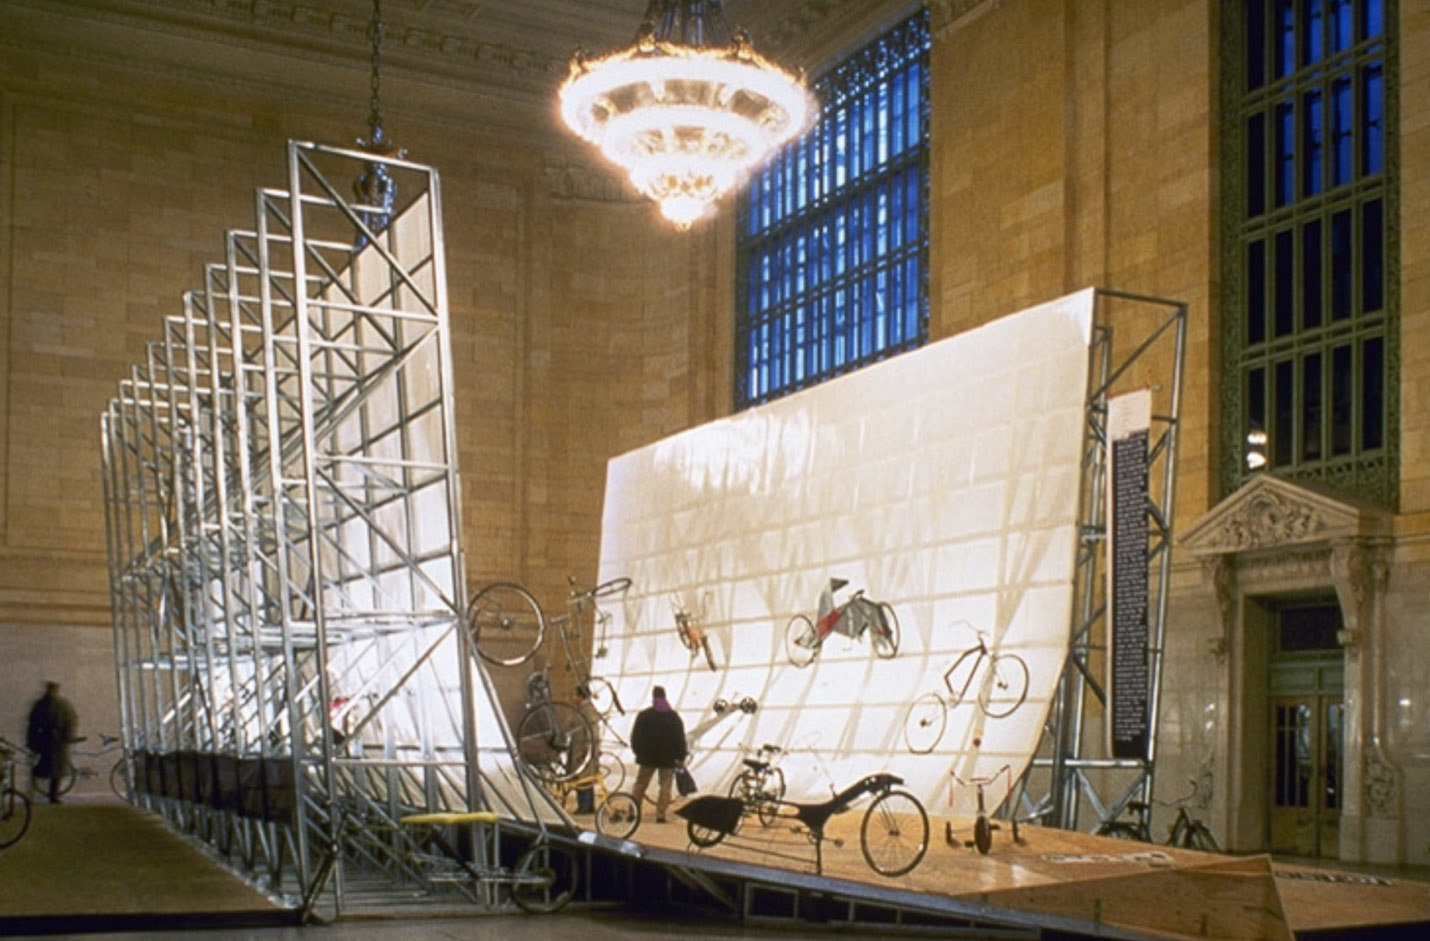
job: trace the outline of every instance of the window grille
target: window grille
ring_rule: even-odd
[[[927,342],[928,49],[928,12],[923,10],[841,62],[813,86],[821,104],[820,122],[803,138],[785,147],[750,183],[739,200],[737,245],[736,408],[765,402]]]
[[[1319,482],[1394,509],[1397,499],[1396,307],[1394,201],[1397,195],[1394,132],[1395,0],[1240,0],[1228,64],[1228,157],[1225,214],[1233,224],[1227,244],[1223,341],[1225,372],[1224,483],[1229,491],[1247,478],[1244,443],[1255,430],[1266,433],[1267,470],[1290,478]]]

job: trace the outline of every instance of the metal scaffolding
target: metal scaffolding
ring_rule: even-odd
[[[358,870],[421,886],[399,817],[414,812],[487,808],[535,826],[559,817],[511,761],[508,732],[466,630],[452,372],[438,177],[433,169],[392,157],[290,141],[287,150],[287,188],[257,191],[254,228],[228,233],[223,262],[211,264],[120,387],[101,419],[109,564],[120,703],[132,798],[207,841],[255,880],[290,899],[334,898],[339,911],[358,897]],[[404,206],[395,214],[345,198],[353,179],[380,166],[396,184]]]
[[[1093,827],[1120,814],[1130,803],[1151,804],[1155,773],[1168,597],[1170,588],[1173,510],[1188,311],[1184,302],[1099,288],[1096,292],[1090,354],[1090,386],[1087,397],[1071,643],[1038,754],[1023,781],[1018,816],[1052,826],[1077,830],[1084,810],[1093,817]],[[1103,732],[1114,723],[1104,681],[1109,649],[1105,642],[1109,604],[1107,594],[1109,522],[1108,489],[1109,402],[1119,395],[1138,390],[1150,391],[1152,406],[1147,444],[1146,671],[1147,735],[1145,752],[1135,757],[1113,757],[1105,747]]]

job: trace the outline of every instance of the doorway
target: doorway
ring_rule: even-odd
[[[1268,700],[1270,707],[1270,804],[1268,844],[1271,852],[1306,857],[1337,858],[1343,783],[1344,719],[1344,664],[1337,637],[1343,623],[1339,606],[1333,599],[1276,605],[1270,627]]]

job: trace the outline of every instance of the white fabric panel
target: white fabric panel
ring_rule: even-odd
[[[593,669],[614,683],[630,714],[615,723],[623,733],[656,684],[664,685],[691,733],[692,768],[704,791],[723,790],[739,768],[741,750],[774,741],[793,750],[783,763],[792,797],[819,798],[867,773],[885,769],[900,775],[932,810],[972,812],[973,789],[950,786],[950,771],[965,779],[993,775],[1006,764],[1016,778],[1035,749],[1068,643],[1076,537],[1080,457],[1093,293],[1088,290],[1033,308],[767,405],[677,435],[613,459],[608,466],[600,578],[630,575],[634,588],[608,605],[614,616],[608,654]],[[943,689],[943,674],[982,631],[993,650],[1022,656],[1032,676],[1026,703],[1006,718],[991,719],[971,701],[947,711],[947,728],[932,753],[911,754],[902,733],[909,704],[921,693]],[[832,576],[849,580],[838,601],[856,589],[895,606],[903,634],[897,657],[877,660],[868,641],[831,634],[813,664],[797,669],[784,653],[785,625],[796,612],[815,617],[820,592]],[[672,611],[675,601],[704,616],[719,670],[679,643]],[[717,715],[713,703],[749,696],[759,704],[753,716],[733,709]]]

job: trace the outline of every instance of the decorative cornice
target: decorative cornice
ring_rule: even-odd
[[[1300,484],[1280,479],[1268,473],[1256,477],[1215,507],[1189,529],[1180,542],[1193,555],[1216,553],[1236,553],[1376,535],[1388,532],[1388,519],[1381,512]]]

